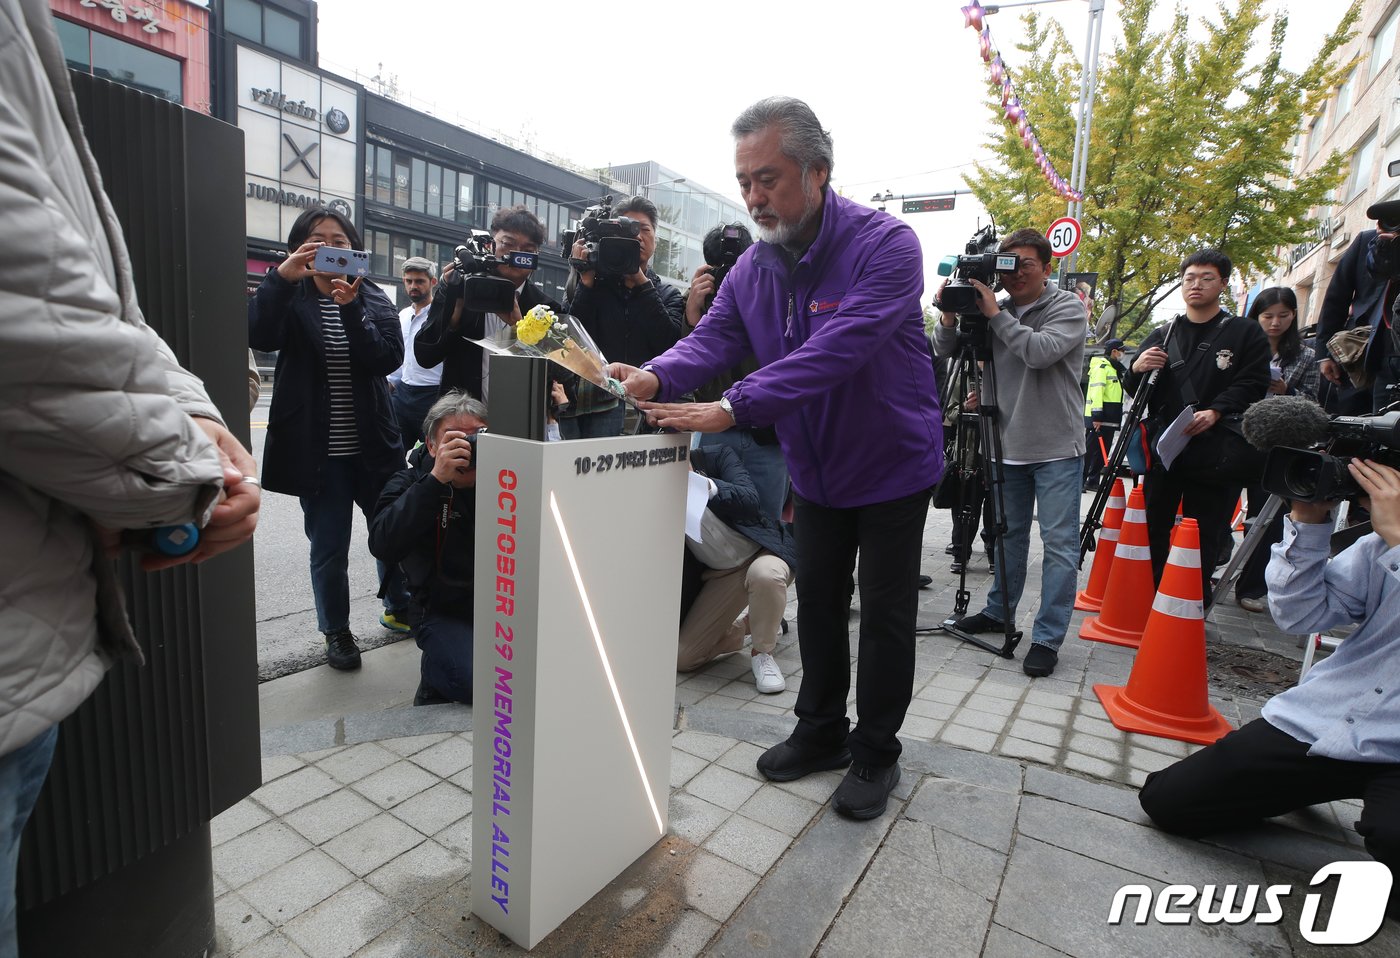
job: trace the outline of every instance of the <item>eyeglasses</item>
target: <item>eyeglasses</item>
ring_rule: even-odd
[[[1031,272],[1044,266],[1039,260],[1033,259],[1019,259],[1017,265],[1017,272]]]
[[[1194,288],[1210,286],[1220,282],[1220,278],[1211,276],[1203,277],[1193,277],[1186,277],[1182,282],[1183,288]]]

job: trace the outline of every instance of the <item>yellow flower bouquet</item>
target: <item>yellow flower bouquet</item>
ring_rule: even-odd
[[[544,358],[564,367],[620,399],[631,402],[620,382],[606,374],[607,362],[587,331],[575,317],[567,314],[560,316],[544,305],[536,305],[512,327],[507,327],[494,337],[472,341],[494,353]]]

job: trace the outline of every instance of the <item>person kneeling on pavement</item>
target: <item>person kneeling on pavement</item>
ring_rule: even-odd
[[[708,482],[710,498],[701,521],[701,541],[686,538],[678,671],[693,671],[719,656],[741,650],[746,632],[752,635],[751,665],[758,691],[769,695],[785,691],[785,679],[773,656],[796,561],[793,537],[786,527],[762,512],[758,490],[740,456],[729,446],[712,446],[692,451],[691,468]],[[747,605],[748,613],[741,619],[736,619]]]
[[[369,533],[369,549],[381,561],[400,564],[410,591],[409,621],[421,653],[421,679],[413,705],[472,701],[473,597],[475,522],[475,436],[487,426],[487,408],[482,402],[453,389],[434,402],[423,423],[424,442],[408,456],[408,466],[389,479],[379,499]]]
[[[1400,871],[1400,637],[1400,470],[1358,458],[1349,465],[1350,474],[1369,497],[1373,532],[1329,560],[1331,530],[1328,503],[1294,502],[1281,543],[1274,545],[1266,576],[1272,615],[1283,632],[1303,634],[1353,622],[1361,624],[1328,658],[1309,671],[1298,684],[1269,700],[1256,720],[1176,764],[1148,776],[1140,794],[1141,805],[1159,829],[1194,837],[1238,827],[1316,804],[1357,797],[1365,804],[1356,826],[1368,853],[1395,872]],[[1400,921],[1400,882],[1393,886],[1386,913]]]

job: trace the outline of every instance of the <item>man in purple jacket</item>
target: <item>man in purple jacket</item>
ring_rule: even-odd
[[[736,176],[761,240],[743,254],[720,288],[713,305],[691,335],[640,369],[615,364],[612,371],[643,402],[653,424],[700,433],[775,425],[796,495],[798,621],[803,677],[795,709],[799,722],[788,740],[766,751],[756,765],[770,780],[789,781],[816,771],[852,766],[832,799],[837,812],[859,820],[880,816],[899,777],[897,736],[912,694],[919,563],[930,491],[943,471],[941,421],[919,301],[923,288],[921,248],[911,229],[890,216],[851,202],[828,188],[833,159],[830,136],[802,100],[772,96],[745,110],[735,122]],[[752,353],[761,366],[713,403],[676,404],[671,401]],[[849,583],[858,555],[861,608],[856,729],[850,729],[846,702],[850,684]]]

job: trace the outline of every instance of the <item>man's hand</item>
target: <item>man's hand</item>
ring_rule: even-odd
[[[1222,416],[1217,410],[1208,409],[1196,411],[1190,424],[1184,429],[1183,434],[1187,436],[1194,436],[1206,431],[1215,425]]]
[[[698,325],[705,314],[707,304],[717,290],[710,265],[702,265],[694,273],[685,306],[685,318],[688,325],[693,328]]]
[[[283,279],[290,283],[295,283],[307,277],[319,274],[312,268],[318,248],[326,244],[319,242],[309,242],[302,245],[279,263],[276,270]]]
[[[660,382],[656,374],[621,363],[612,363],[607,368],[607,375],[620,381],[628,394],[637,400],[650,400],[659,392]]]
[[[955,313],[943,309],[940,305],[940,318],[939,322],[946,327],[952,327],[956,325],[957,317]],[[936,305],[942,303],[942,295],[946,286],[950,283],[950,278],[945,278],[939,286],[935,294],[934,301]]]
[[[1319,370],[1322,376],[1334,384],[1339,386],[1343,385],[1342,376],[1342,371],[1340,365],[1330,358],[1324,358],[1319,363]]]
[[[227,428],[215,421],[195,416],[194,421],[216,445],[224,467],[224,495],[220,503],[215,506],[209,523],[201,530],[199,544],[195,551],[183,557],[144,556],[141,563],[143,570],[154,571],[189,562],[200,563],[211,557],[233,549],[251,539],[257,524],[261,500],[261,485],[243,481],[244,477],[256,477],[257,465],[253,457]]]
[[[583,240],[576,240],[571,249],[571,258],[578,260],[585,260],[587,256],[587,249]],[[594,285],[595,279],[595,274],[593,270],[578,270],[579,282],[584,286],[591,289]]]
[[[1168,360],[1168,355],[1165,349],[1155,346],[1140,353],[1135,359],[1131,367],[1134,372],[1141,373],[1165,367]]]
[[[624,276],[623,281],[626,288],[632,289],[647,285],[651,283],[651,279],[647,276],[644,266],[635,273]]]
[[[1400,544],[1400,473],[1388,466],[1370,460],[1354,459],[1347,467],[1361,488],[1370,498],[1369,508],[1372,529],[1392,548]]]
[[[963,402],[963,410],[969,412],[977,410],[980,404],[979,394],[975,390],[969,391]]]
[[[709,433],[722,432],[735,425],[735,420],[718,402],[708,403],[659,403],[641,402],[637,405],[645,412],[649,424],[678,431]]]
[[[434,453],[434,466],[431,474],[439,483],[452,484],[454,480],[459,482],[469,474],[473,468],[472,463],[472,445],[467,439],[467,433],[456,430],[448,430],[444,434]]]
[[[331,280],[331,297],[337,305],[344,306],[352,302],[358,294],[363,276],[356,278],[353,284],[347,282],[342,278],[338,277]]]
[[[971,279],[970,283],[978,291],[978,307],[984,316],[990,319],[998,314],[1000,307],[996,301],[995,295],[989,287],[975,279]]]
[[[1326,502],[1314,502],[1292,501],[1290,516],[1296,524],[1322,524],[1330,522],[1331,512],[1331,504]]]
[[[496,313],[497,317],[505,324],[513,327],[521,320],[522,316],[518,297],[518,293],[514,300],[514,306],[511,312],[507,313]]]

